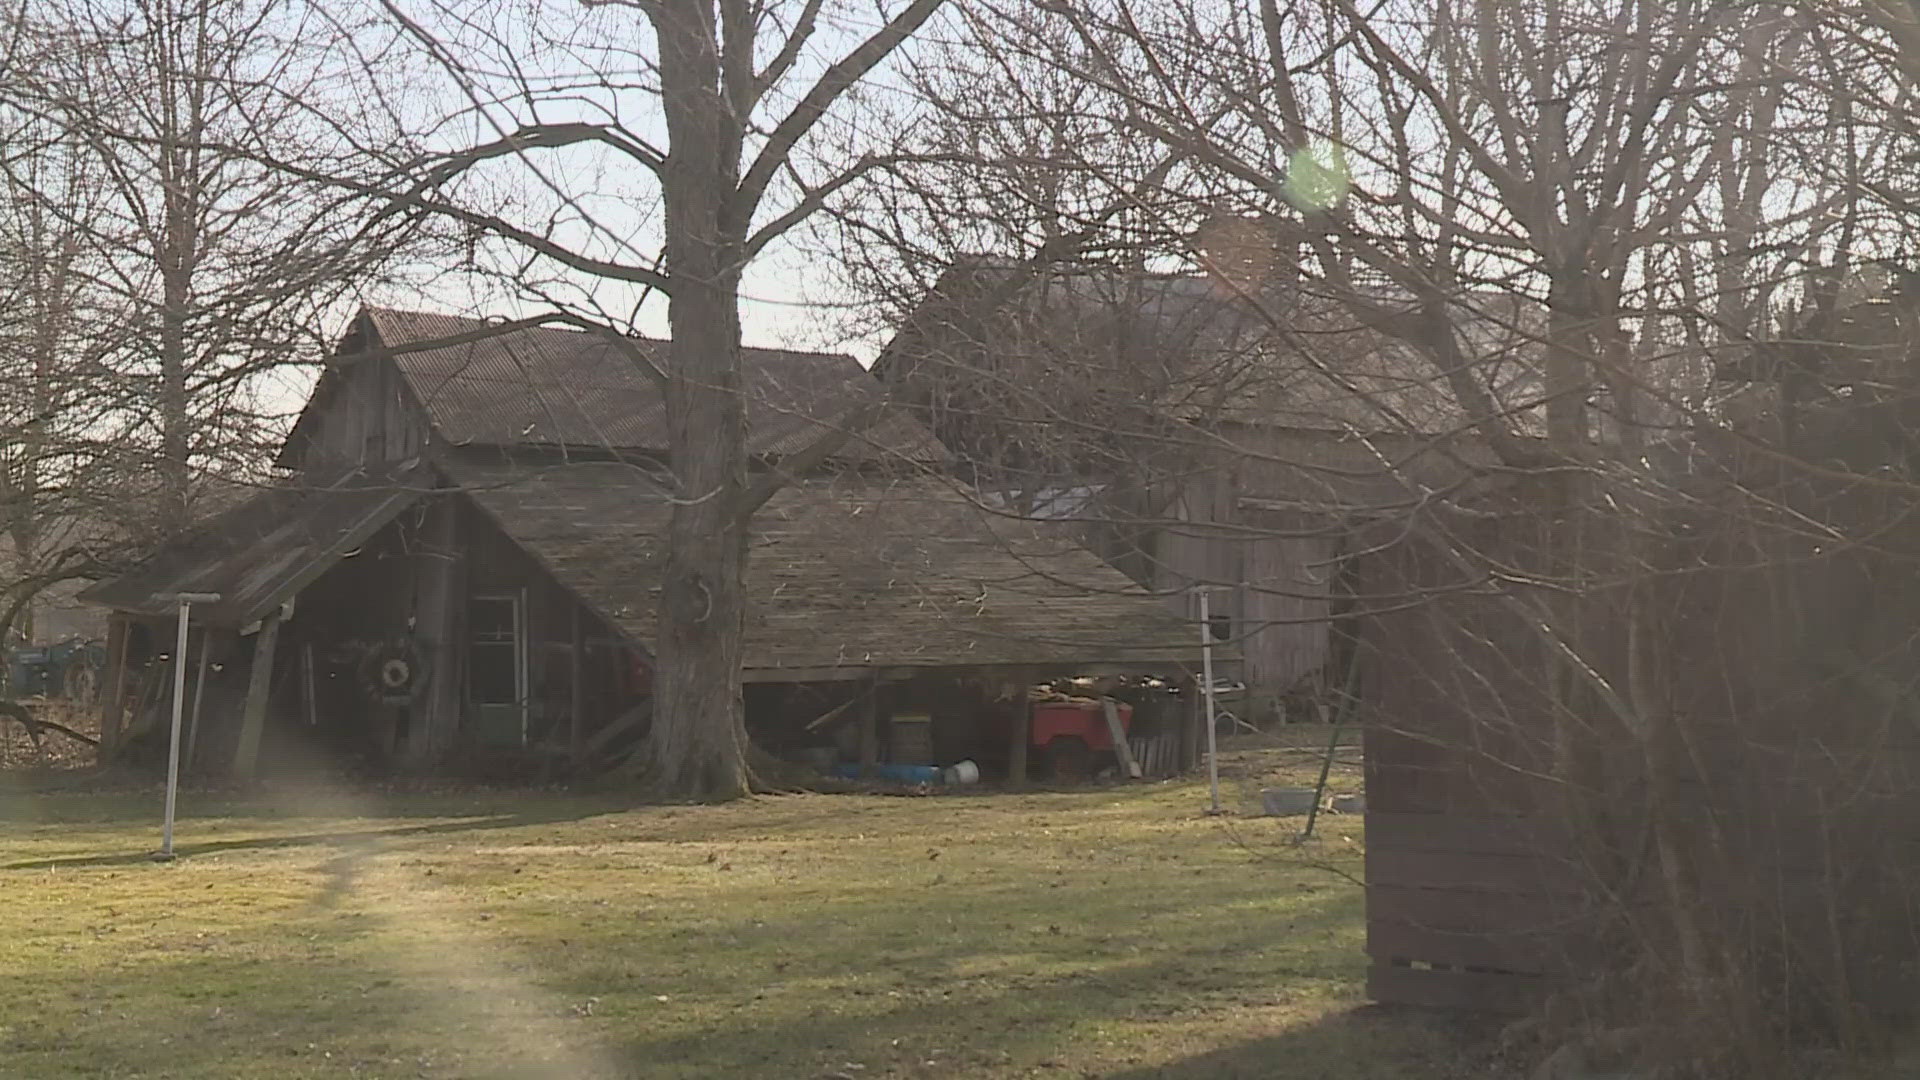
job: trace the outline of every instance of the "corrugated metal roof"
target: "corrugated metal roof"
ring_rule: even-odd
[[[159,549],[140,566],[119,577],[97,583],[80,593],[81,601],[137,615],[162,616],[175,612],[179,592],[220,593],[220,603],[194,606],[195,621],[239,627],[260,618],[313,581],[344,554],[361,544],[434,486],[433,473],[416,462],[375,475],[357,473],[326,483],[268,489]]]
[[[802,480],[779,492],[754,518],[747,576],[746,669],[763,675],[793,669],[997,665],[1057,666],[1190,661],[1198,651],[1195,629],[1084,547],[1055,530],[991,515],[935,478],[883,479],[845,475]],[[671,509],[651,483],[631,467],[610,463],[581,463],[531,471],[463,463],[450,465],[459,482],[502,528],[571,589],[639,643],[653,641],[661,569],[657,561]]]
[[[660,451],[668,449],[665,403],[657,382],[612,342],[592,333],[558,328],[526,328],[473,342],[392,356],[441,437],[454,444],[578,446]],[[795,454],[813,445],[860,404],[878,397],[884,390],[853,358],[843,355],[745,347],[741,361],[750,454],[775,456]],[[844,461],[902,458],[918,462],[943,462],[951,455],[917,419],[903,409],[888,409],[833,456]],[[370,308],[366,310],[382,343],[389,347],[468,334],[485,327],[485,321],[439,314]],[[665,342],[632,339],[658,362],[666,361]]]

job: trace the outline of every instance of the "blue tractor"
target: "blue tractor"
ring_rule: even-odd
[[[34,697],[56,698],[79,702],[91,702],[97,695],[100,675],[106,664],[106,648],[101,642],[75,638],[49,645],[20,645],[5,651],[5,697],[13,699]]]

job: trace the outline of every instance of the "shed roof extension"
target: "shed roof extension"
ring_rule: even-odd
[[[195,620],[223,626],[244,626],[284,603],[434,487],[433,471],[417,462],[378,472],[355,472],[324,482],[312,481],[268,489],[211,519],[193,533],[170,542],[135,569],[82,590],[80,601],[135,615],[163,617],[174,612],[180,592],[219,593],[219,602],[194,606]]]
[[[992,515],[934,477],[884,479],[843,474],[802,480],[778,492],[754,518],[748,568],[744,659],[749,679],[805,681],[853,676],[871,669],[1018,665],[1075,667],[1163,665],[1191,660],[1199,650],[1192,626],[1060,531]],[[670,507],[642,472],[616,463],[579,463],[535,470],[458,463],[452,467],[460,484],[514,540],[636,642],[653,640],[661,553]]]

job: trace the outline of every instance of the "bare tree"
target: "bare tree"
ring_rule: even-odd
[[[114,440],[131,470],[154,477],[162,533],[181,529],[194,518],[199,477],[211,472],[246,474],[285,407],[262,397],[261,373],[318,358],[327,348],[320,329],[351,290],[361,288],[394,247],[392,222],[370,228],[339,193],[267,168],[263,160],[296,157],[323,162],[331,150],[327,129],[309,118],[338,105],[339,67],[304,44],[309,14],[282,0],[143,1],[121,6],[77,2],[21,6],[9,15],[9,31],[33,45],[32,60],[16,69],[8,103],[49,135],[48,150],[74,163],[61,183],[84,177],[85,191],[42,187],[27,158],[13,168],[13,182],[73,245],[69,271],[85,284],[90,306],[78,314],[112,348],[94,361],[111,370],[120,430]]]
[[[102,378],[104,342],[92,312],[84,240],[41,200],[53,195],[63,207],[81,212],[97,190],[83,163],[44,144],[44,126],[24,121],[12,131],[12,147],[31,147],[0,180],[0,261],[7,317],[0,324],[0,365],[6,391],[0,395],[0,505],[11,546],[10,571],[0,603],[0,626],[31,640],[34,635],[33,602],[45,587],[93,570],[92,541],[97,539],[98,509],[122,481],[99,435],[110,423],[111,384]]]

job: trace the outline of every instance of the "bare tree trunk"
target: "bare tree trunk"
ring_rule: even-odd
[[[745,410],[739,390],[740,320],[738,298],[742,254],[728,196],[737,187],[738,157],[729,152],[717,33],[710,1],[679,0],[662,6],[654,21],[660,38],[662,93],[671,145],[661,182],[666,212],[665,253],[676,283],[670,299],[667,401],[671,462],[679,494],[668,529],[668,554],[661,600],[655,709],[643,764],[646,782],[666,797],[721,801],[746,794],[750,785],[739,678],[744,605],[745,519],[737,510],[746,487]]]

